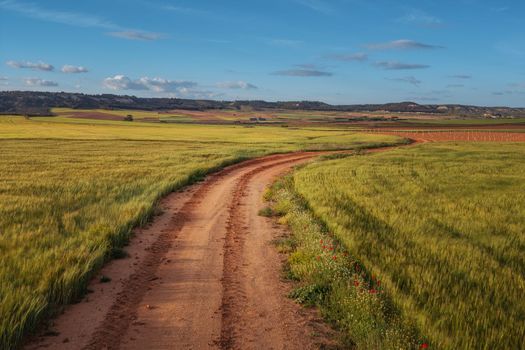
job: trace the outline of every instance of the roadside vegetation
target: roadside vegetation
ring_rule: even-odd
[[[293,296],[300,301],[320,306],[326,317],[336,323],[362,349],[427,347],[441,349],[521,349],[525,338],[525,303],[523,297],[525,282],[525,147],[516,143],[462,143],[425,144],[374,154],[354,156],[314,163],[296,171],[290,179],[277,187],[275,211],[286,215],[282,220],[290,225],[294,234],[294,245],[290,259],[290,274],[302,282]],[[410,331],[410,324],[422,331],[420,337]]]
[[[86,285],[97,269],[108,259],[122,256],[118,248],[126,243],[134,226],[144,224],[153,214],[157,201],[164,195],[200,179],[207,173],[241,160],[271,153],[295,151],[309,149],[359,149],[404,141],[394,136],[355,134],[343,130],[313,129],[288,129],[276,127],[247,128],[231,126],[171,125],[57,118],[25,119],[21,117],[0,117],[0,349],[14,348],[27,333],[43,319],[56,312],[60,306],[74,300],[85,291]]]
[[[280,252],[290,254],[285,271],[287,278],[297,281],[298,286],[289,296],[303,305],[318,307],[325,318],[340,331],[342,338],[340,342],[346,348],[369,349],[420,349],[428,345],[421,339],[415,326],[407,322],[385,293],[381,280],[367,270],[360,260],[353,256],[338,237],[332,234],[325,224],[310,211],[307,202],[294,190],[294,180],[292,176],[287,176],[274,184],[266,194],[266,199],[272,203],[272,214],[280,217],[279,222],[288,226],[293,236],[275,241]]]

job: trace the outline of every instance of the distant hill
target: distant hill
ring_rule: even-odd
[[[378,111],[391,112],[404,112],[449,115],[469,117],[525,117],[525,108],[493,107],[484,107],[460,105],[423,105],[412,102],[377,104],[347,105],[332,105],[321,102],[309,101],[274,102],[258,101],[222,101],[169,98],[141,98],[133,96],[105,94],[99,95],[90,95],[79,93],[53,92],[13,91],[0,91],[0,114],[50,115],[50,108],[57,107],[80,109],[119,109],[164,110],[178,109],[191,110],[235,109],[242,110],[266,110],[273,109],[319,111],[364,112],[374,112]]]

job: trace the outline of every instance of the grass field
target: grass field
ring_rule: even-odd
[[[94,109],[83,109],[61,108],[53,108],[51,113],[61,116],[73,116],[76,114],[80,114],[84,113],[94,115],[98,113],[103,114],[107,114],[122,117],[124,117],[128,115],[132,115],[134,119],[139,120],[146,118],[159,118],[159,113],[156,111],[130,110],[116,110]]]
[[[394,307],[385,294],[380,280],[375,279],[349,251],[336,236],[332,235],[323,222],[313,214],[305,200],[295,190],[292,176],[287,176],[273,185],[266,194],[266,199],[270,201],[271,207],[259,214],[268,216],[277,215],[281,217],[279,221],[289,227],[293,235],[276,241],[276,245],[281,252],[289,254],[288,265],[285,271],[288,278],[297,281],[298,285],[289,296],[301,304],[318,307],[326,320],[335,325],[341,335],[340,343],[346,348],[395,350],[402,349],[420,349],[426,341],[420,336],[416,327],[404,318],[400,311]]]
[[[282,123],[305,126],[305,124],[318,125],[338,123],[361,128],[366,126],[354,123],[370,123],[370,119],[378,118],[389,120],[385,125],[389,127],[404,129],[411,125],[418,129],[424,127],[429,129],[449,127],[452,131],[455,127],[471,128],[475,129],[479,128],[484,129],[492,127],[499,129],[522,129],[525,125],[525,118],[499,118],[495,119],[483,118],[462,118],[451,116],[411,113],[372,112],[368,113],[357,112],[311,111],[267,110],[258,111],[220,110],[196,111],[173,110],[169,111],[119,110],[52,108],[52,114],[63,119],[76,119],[92,121],[117,119],[122,121],[127,115],[132,115],[135,122],[191,123],[216,123],[220,124],[251,123],[250,118],[257,117],[266,119],[261,123]],[[376,125],[382,125],[381,121]]]
[[[342,285],[351,288],[355,277],[360,288],[364,282],[367,290],[384,291],[386,305],[390,299],[404,319],[414,323],[422,333],[422,339],[438,349],[522,349],[525,336],[525,257],[525,148],[522,144],[444,143],[419,145],[377,154],[349,157],[310,165],[294,173],[293,184],[295,190],[334,236],[335,244],[328,235],[330,247],[349,252],[352,261],[356,261],[367,273],[361,274],[351,265],[346,269],[348,277]],[[387,329],[404,329],[395,324],[390,328],[384,305],[374,304],[375,300],[350,299],[347,312],[324,303],[325,312],[344,325],[351,338],[360,333],[360,322],[352,322],[350,315],[356,315],[356,309],[368,311],[364,314],[374,321],[379,347],[361,336],[365,348],[395,348],[398,336],[386,337]],[[307,280],[319,290],[329,290],[336,279],[322,280],[311,277],[319,258],[326,261],[326,252],[311,239],[299,246],[299,257],[292,255],[291,264],[299,269],[296,275],[307,275]],[[387,316],[392,309],[386,306]]]
[[[354,134],[342,131],[289,129],[274,127],[254,128],[188,125],[172,125],[80,120],[61,118],[40,118],[30,120],[19,117],[0,117],[0,349],[13,348],[27,332],[41,320],[56,310],[56,306],[73,300],[84,291],[86,283],[101,264],[111,256],[112,249],[121,245],[127,240],[132,228],[145,222],[154,210],[155,203],[160,197],[193,181],[210,171],[243,159],[270,153],[312,149],[357,148],[398,142],[402,139],[392,136]]]
[[[317,149],[319,144],[325,147],[330,144],[334,147],[343,147],[349,144],[365,143],[380,141],[399,140],[398,136],[366,135],[355,133],[351,133],[342,128],[337,129],[320,127],[290,128],[263,126],[229,126],[215,125],[169,124],[124,122],[103,120],[75,119],[60,117],[40,117],[28,120],[21,117],[7,117],[0,117],[0,139],[7,139],[53,139],[134,140],[183,141],[191,142],[212,143],[219,142],[235,144],[270,145],[278,143],[283,147],[292,147],[289,149]]]

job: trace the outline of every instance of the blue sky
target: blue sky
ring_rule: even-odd
[[[80,1],[54,0],[41,1],[21,0],[0,0],[0,89],[129,94],[140,96],[226,99],[317,100],[338,104],[377,103],[411,100],[422,103],[460,103],[464,104],[525,106],[525,2],[521,0],[504,1],[488,0],[238,0],[148,1],[144,0]]]

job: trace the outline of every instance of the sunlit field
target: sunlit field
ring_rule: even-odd
[[[297,286],[289,296],[301,304],[318,307],[324,317],[339,330],[341,344],[347,348],[392,350],[399,349],[421,349],[427,342],[419,333],[416,326],[403,316],[399,309],[393,306],[384,291],[381,280],[369,272],[359,259],[349,253],[349,249],[327,229],[326,225],[311,211],[307,202],[294,190],[294,181],[292,176],[287,176],[273,185],[265,196],[270,202],[271,208],[261,214],[280,216],[279,222],[287,225],[291,232],[291,236],[275,241],[280,252],[289,254],[286,276],[290,279],[297,281]]]
[[[318,242],[323,236],[299,240],[299,254],[291,257],[292,272],[301,277],[320,290],[354,289],[347,299],[339,297],[336,309],[326,299],[318,302],[329,316],[337,321],[350,336],[360,340],[365,348],[396,348],[399,336],[387,331],[406,328],[388,324],[389,307],[388,300],[392,300],[395,309],[407,322],[415,324],[421,332],[421,339],[429,343],[431,349],[521,349],[525,338],[525,303],[523,298],[525,284],[525,146],[518,143],[449,143],[425,144],[398,149],[383,153],[350,157],[311,164],[294,173],[293,188],[334,236],[325,238],[329,248],[335,247],[336,253],[326,252],[326,243]],[[316,266],[343,252],[349,252],[346,280],[315,278]],[[355,316],[372,320],[374,339],[369,340],[360,327],[367,322],[354,321]],[[355,298],[364,282],[369,301]],[[375,294],[384,295],[384,305],[376,301]],[[350,303],[346,310],[339,305],[345,300]]]
[[[336,147],[350,143],[363,143],[380,141],[398,140],[398,137],[366,135],[349,132],[343,128],[333,129],[318,127],[290,128],[271,126],[225,126],[221,125],[167,124],[128,122],[88,119],[79,119],[60,117],[39,117],[28,120],[21,117],[2,116],[0,120],[0,139],[20,139],[24,138],[35,139],[69,139],[98,140],[102,139],[115,140],[149,140],[203,142],[222,142],[260,145],[278,143],[284,147],[291,147],[296,149],[317,148],[321,144],[325,146],[330,143]]]
[[[133,227],[145,223],[154,211],[155,204],[160,197],[200,178],[208,172],[244,159],[271,153],[313,149],[355,149],[399,142],[403,140],[393,136],[355,134],[343,131],[290,129],[275,127],[252,128],[216,126],[150,124],[51,118],[25,119],[21,117],[0,117],[0,348],[11,348],[43,318],[57,310],[56,306],[69,302],[84,291],[86,283],[101,264],[110,257],[112,248],[122,245],[128,238]]]

